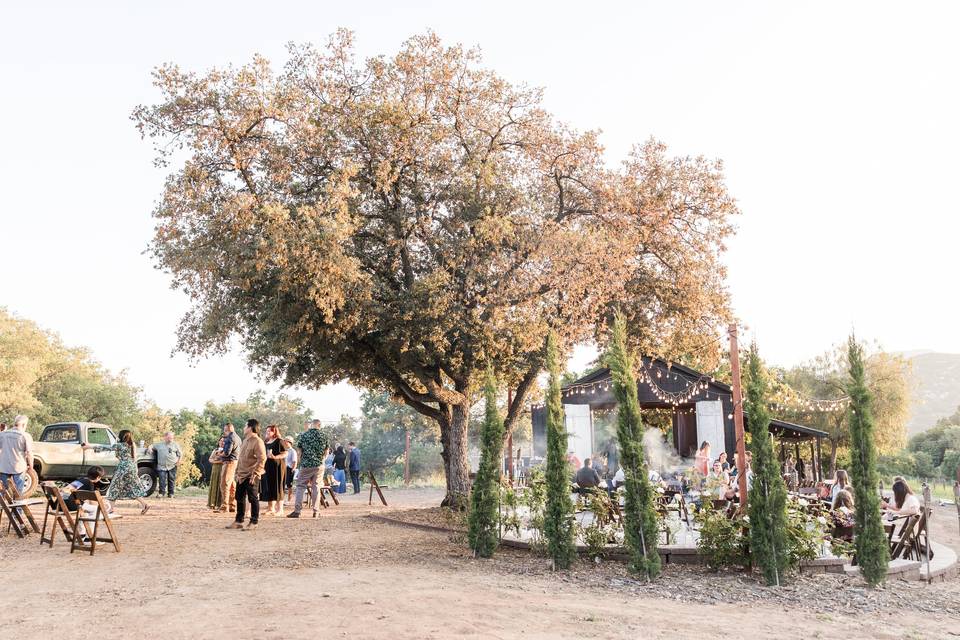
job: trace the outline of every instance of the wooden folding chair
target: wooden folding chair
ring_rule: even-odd
[[[73,494],[76,500],[82,503],[88,502],[94,502],[97,506],[93,515],[86,515],[81,507],[77,512],[71,546],[71,553],[77,549],[90,551],[90,556],[94,555],[98,542],[112,543],[116,552],[121,552],[121,547],[110,516],[98,491],[77,490]],[[109,537],[98,537],[98,530],[101,522],[105,525],[109,533]],[[81,540],[81,528],[86,532],[87,542]],[[93,523],[92,532],[89,523]]]
[[[24,538],[27,534],[26,525],[23,520],[18,511],[10,507],[8,503],[9,498],[4,488],[0,485],[0,524],[2,524],[2,516],[6,514],[8,522],[7,533],[8,536],[11,528],[19,538]]]
[[[4,505],[2,512],[6,514],[9,519],[7,533],[12,527],[21,539],[31,532],[42,533],[34,518],[30,507],[42,504],[45,500],[37,498],[22,498],[12,479],[8,478],[6,487],[0,486],[0,499]]]
[[[318,489],[320,494],[321,500],[324,500],[326,506],[328,506],[324,498],[324,492],[328,493],[334,505],[339,505],[339,501],[336,494],[334,487],[327,485],[318,485]]]
[[[58,487],[50,483],[43,483],[41,487],[46,498],[47,502],[41,536],[41,545],[47,543],[52,548],[57,533],[58,525],[67,543],[71,543],[76,525],[73,514],[69,510]],[[50,537],[46,536],[48,519],[51,523]]]
[[[921,516],[906,516],[903,524],[898,535],[891,536],[891,560],[902,557],[905,559],[909,556],[913,548],[916,526]]]

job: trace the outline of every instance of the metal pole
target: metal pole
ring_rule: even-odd
[[[744,428],[740,368],[737,335],[737,327],[735,323],[729,325],[728,332],[730,340],[730,352],[734,414],[734,419],[740,505],[740,509],[745,509],[747,502],[747,485]],[[768,428],[768,425],[755,425],[754,428]]]

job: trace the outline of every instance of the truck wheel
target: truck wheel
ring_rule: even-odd
[[[156,490],[158,481],[155,469],[148,466],[138,466],[138,477],[147,497],[151,496]]]
[[[37,471],[34,469],[30,469],[24,474],[25,484],[22,494],[24,498],[31,497],[39,488],[39,479]]]

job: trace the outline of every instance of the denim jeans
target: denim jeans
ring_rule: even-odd
[[[160,496],[167,495],[173,498],[177,472],[177,466],[169,470],[164,470],[158,469],[158,492]]]
[[[8,478],[12,478],[15,486],[18,492],[22,493],[26,485],[26,480],[23,474],[12,474],[0,473],[0,483],[2,483],[3,488],[6,489],[8,485],[7,480]]]

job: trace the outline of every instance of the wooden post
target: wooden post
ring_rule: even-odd
[[[744,428],[742,398],[740,368],[737,335],[737,327],[735,323],[729,325],[728,332],[730,340],[730,352],[734,416],[735,436],[740,502],[740,509],[745,510],[747,503],[747,485]],[[768,428],[768,425],[755,425],[754,428]]]
[[[957,480],[954,485],[953,491],[955,500],[955,505],[957,509],[958,519],[958,524],[960,524],[960,480]]]
[[[409,485],[410,481],[409,466],[410,444],[410,438],[409,429],[407,429],[405,433],[405,442],[404,465],[404,484]]]
[[[822,452],[821,443],[822,439],[819,435],[816,439],[816,446],[817,468],[817,474],[819,482],[824,480],[822,465]]]
[[[507,446],[508,450],[508,458],[507,462],[508,468],[508,476],[510,485],[513,486],[514,482],[514,472],[513,443],[512,426],[508,436]],[[507,407],[508,412],[512,404],[513,398],[512,389],[508,388]]]

